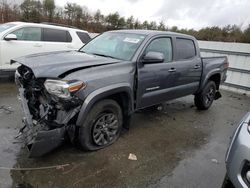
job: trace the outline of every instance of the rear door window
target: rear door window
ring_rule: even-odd
[[[72,39],[68,31],[55,29],[44,28],[43,31],[43,41],[50,42],[71,42],[72,40]]]
[[[85,43],[89,42],[91,38],[90,37],[87,33],[83,32],[76,32],[78,36],[83,43]]]
[[[181,60],[190,59],[196,56],[196,52],[195,45],[193,41],[193,40],[181,38],[177,38],[176,41],[177,60]]]
[[[37,27],[24,27],[26,28],[22,28],[17,30],[11,33],[14,34],[17,36],[17,40],[28,41],[41,41],[42,31],[42,29]]]

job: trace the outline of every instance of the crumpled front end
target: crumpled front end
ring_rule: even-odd
[[[76,117],[80,110],[81,101],[77,98],[71,98],[70,100],[64,99],[59,98],[48,93],[44,85],[45,79],[39,79],[35,77],[32,71],[29,67],[23,65],[17,68],[15,78],[17,86],[18,84],[20,98],[25,117],[23,119],[24,127],[20,131],[21,137],[30,151],[30,157],[38,157],[43,155],[51,151],[56,148],[64,142],[65,136],[66,131],[75,124]]]

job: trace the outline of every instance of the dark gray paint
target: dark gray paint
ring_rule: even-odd
[[[15,61],[24,65],[31,68],[33,72],[37,78],[41,77],[46,78],[55,78],[59,77],[63,74],[67,73],[68,71],[72,71],[82,69],[87,67],[91,67],[101,65],[116,63],[120,61],[120,60],[102,57],[84,53],[75,51],[61,51],[57,52],[53,52],[36,54],[23,57],[16,59]]]
[[[31,68],[37,78],[56,78],[64,76],[63,80],[71,80],[75,79],[84,81],[87,85],[85,89],[78,91],[75,95],[82,99],[83,103],[77,122],[77,126],[81,124],[89,110],[96,101],[107,96],[121,92],[126,93],[129,98],[131,108],[131,112],[137,109],[142,108],[168,100],[199,92],[210,77],[215,74],[219,74],[221,79],[224,80],[227,67],[224,66],[227,62],[227,57],[209,58],[201,58],[200,53],[196,39],[191,36],[169,32],[137,30],[121,30],[112,32],[118,32],[138,33],[147,35],[145,39],[133,57],[131,61],[123,61],[115,59],[90,55],[79,52],[71,51],[38,54],[24,57],[16,60],[18,62]],[[172,38],[173,48],[173,61],[168,63],[142,64],[141,57],[143,52],[152,39],[159,37],[168,37]],[[191,59],[178,61],[176,55],[175,37],[187,38],[194,41],[196,48],[196,56]]]
[[[244,52],[226,51],[228,50],[219,50],[209,49],[201,48],[200,51],[205,52],[215,53],[222,54],[230,55],[243,56],[248,56],[246,57],[250,56],[250,53]]]

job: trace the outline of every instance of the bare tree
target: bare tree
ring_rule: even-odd
[[[56,5],[55,7],[55,3],[54,0],[44,0],[43,3],[43,8],[45,16],[49,18],[49,22],[52,22],[53,20],[54,12]]]
[[[132,16],[127,18],[120,16],[118,12],[108,14],[106,16],[102,14],[100,10],[98,10],[92,14],[86,6],[81,6],[75,3],[67,3],[64,7],[60,7],[56,6],[54,0],[24,0],[20,6],[8,2],[8,0],[0,0],[0,23],[2,23],[21,20],[21,21],[34,22],[51,21],[62,24],[66,24],[78,27],[79,28],[93,32],[101,32],[113,29],[120,29],[124,28],[133,29],[146,29],[169,30],[174,32],[178,32],[195,36],[197,39],[204,40],[226,41],[233,42],[250,42],[250,25],[244,30],[241,29],[243,25],[228,25],[224,27],[209,27],[203,28],[199,30],[189,29],[180,29],[176,26],[168,28],[164,21],[158,23],[154,21],[149,22],[146,20],[142,22]]]

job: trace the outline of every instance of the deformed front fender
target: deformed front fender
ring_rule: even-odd
[[[131,86],[130,87],[129,83],[118,83],[120,84],[116,84],[101,88],[94,91],[87,96],[83,103],[78,116],[76,124],[77,126],[81,126],[85,120],[88,113],[96,102],[100,100],[112,95],[124,92],[129,96],[129,100],[131,108],[132,111],[133,109],[134,98],[133,100],[133,92]]]

